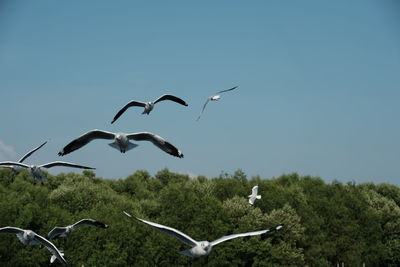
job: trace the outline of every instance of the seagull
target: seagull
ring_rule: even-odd
[[[257,195],[258,193],[258,185],[257,185],[253,187],[252,190],[252,194],[248,196],[249,200],[249,204],[252,205],[253,205],[256,199],[261,199],[261,195]]]
[[[20,241],[22,243],[26,246],[31,246],[40,244],[46,247],[59,261],[65,265],[69,265],[63,257],[63,254],[59,251],[55,245],[43,237],[30,230],[26,230],[15,227],[12,227],[8,226],[6,227],[0,228],[0,233],[7,234],[16,234],[17,237]]]
[[[38,150],[42,147],[47,143],[47,141],[45,142],[39,146],[35,148],[27,153],[20,159],[19,158],[18,162],[21,163],[27,158],[33,154],[34,152]],[[18,173],[21,169],[21,167],[19,166],[5,166],[3,167],[8,167],[12,169],[14,172]]]
[[[72,152],[82,147],[90,142],[95,139],[114,139],[114,142],[110,143],[109,145],[123,153],[138,146],[138,145],[130,142],[129,140],[142,141],[149,141],[167,153],[180,158],[183,158],[183,154],[173,145],[165,140],[161,137],[152,133],[146,132],[133,133],[129,134],[123,133],[114,133],[95,129],[86,133],[72,141],[61,150],[58,154],[59,156],[63,156]]]
[[[69,225],[65,227],[56,227],[51,230],[48,234],[48,238],[49,240],[60,237],[65,237],[75,229],[75,227],[86,225],[94,226],[100,228],[108,228],[109,226],[101,222],[96,221],[92,219],[83,219],[71,225]]]
[[[228,89],[223,90],[218,92],[214,95],[211,96],[207,98],[206,102],[204,104],[199,116],[198,115],[197,121],[199,120],[205,108],[209,101],[217,101],[222,97],[219,94],[236,89],[239,86],[235,86],[235,87]]]
[[[29,165],[22,163],[18,162],[6,161],[4,162],[0,162],[0,167],[3,166],[15,166],[30,169],[31,174],[35,180],[39,181],[39,182],[43,183],[46,178],[42,170],[42,168],[49,168],[59,166],[71,167],[85,169],[96,169],[89,167],[75,164],[67,162],[59,161],[52,162],[40,165]]]
[[[211,242],[205,241],[197,241],[185,234],[173,228],[159,224],[135,217],[138,220],[151,226],[164,233],[176,238],[187,245],[193,247],[190,249],[185,251],[181,251],[178,253],[191,257],[195,257],[195,258],[208,255],[211,251],[212,247],[218,244],[228,240],[240,237],[259,235],[269,232],[275,231],[280,229],[284,226],[281,224],[266,230],[262,230],[253,232],[234,234],[222,237]],[[133,216],[128,213],[123,211],[125,215],[132,218]]]
[[[143,110],[142,114],[146,114],[149,115],[149,114],[153,109],[155,104],[158,102],[165,100],[170,100],[185,106],[189,105],[183,100],[173,95],[167,94],[164,95],[160,96],[159,98],[154,101],[144,102],[135,101],[131,101],[125,105],[122,109],[120,109],[113,119],[114,120],[110,123],[114,123],[129,107],[137,106],[144,107],[144,112]]]

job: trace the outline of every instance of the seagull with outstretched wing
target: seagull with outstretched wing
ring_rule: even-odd
[[[205,241],[197,241],[180,231],[171,227],[166,226],[135,217],[124,211],[124,214],[129,217],[134,218],[157,229],[157,230],[169,235],[179,240],[187,245],[193,247],[190,249],[185,251],[181,251],[178,253],[191,257],[199,257],[208,255],[211,251],[212,247],[218,244],[235,238],[242,237],[259,235],[275,231],[281,229],[284,225],[278,225],[273,227],[269,229],[251,232],[234,234],[222,237],[211,242]]]
[[[20,163],[21,163],[35,152],[45,145],[47,142],[47,141],[45,142],[39,146],[35,148],[27,153],[21,158],[17,161]],[[18,173],[21,169],[21,167],[19,166],[1,166],[4,167],[12,169],[13,172]]]
[[[22,243],[26,246],[41,245],[46,247],[62,264],[67,265],[69,264],[66,261],[63,257],[63,253],[61,253],[53,243],[41,236],[34,232],[30,230],[25,230],[20,228],[7,226],[7,227],[0,228],[0,234],[15,234],[20,241]]]
[[[141,141],[149,141],[167,153],[176,157],[183,158],[183,155],[180,150],[170,143],[161,137],[152,133],[146,132],[133,133],[129,134],[123,133],[114,133],[95,129],[90,131],[75,139],[65,146],[57,155],[62,156],[68,154],[84,146],[90,142],[96,139],[104,139],[115,140],[111,143],[109,145],[123,153],[138,146],[138,145],[130,142],[130,140]]]
[[[65,237],[73,231],[76,227],[85,225],[92,226],[100,228],[108,228],[109,226],[101,222],[91,219],[81,219],[81,220],[71,225],[69,225],[65,227],[56,227],[51,230],[48,234],[48,238],[49,240],[60,237]]]
[[[66,167],[70,167],[84,169],[96,169],[94,168],[85,166],[67,162],[59,161],[52,162],[40,165],[29,165],[22,163],[18,162],[6,161],[4,162],[0,162],[0,167],[5,166],[15,166],[24,168],[29,169],[33,178],[38,181],[43,183],[46,178],[46,177],[42,170],[44,168],[49,168],[61,166]]]
[[[167,94],[161,96],[157,99],[153,101],[145,102],[135,101],[133,100],[128,103],[122,108],[120,109],[114,117],[112,122],[110,123],[114,123],[128,108],[137,106],[140,107],[144,107],[144,112],[143,110],[142,114],[146,114],[149,115],[149,114],[153,109],[155,104],[161,101],[168,100],[172,101],[185,106],[189,105],[183,100],[173,95]]]
[[[252,205],[253,205],[256,199],[261,199],[261,195],[258,195],[258,185],[257,185],[252,188],[252,194],[248,196],[249,200],[249,204]]]
[[[211,101],[217,101],[221,98],[220,94],[226,92],[236,89],[239,86],[235,86],[235,87],[227,89],[220,91],[209,97],[207,99],[203,106],[201,111],[197,119],[197,121],[199,120],[206,107],[210,100]]]

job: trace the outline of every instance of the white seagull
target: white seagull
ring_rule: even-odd
[[[166,100],[170,100],[185,106],[189,105],[183,100],[173,95],[168,94],[164,94],[166,95],[163,95],[157,99],[156,100],[147,102],[131,101],[125,105],[122,109],[120,109],[113,119],[114,120],[110,123],[114,123],[128,108],[135,106],[144,107],[144,112],[143,110],[142,114],[146,114],[149,115],[149,114],[153,109],[155,104],[161,101]]]
[[[183,155],[179,149],[159,136],[148,132],[130,133],[132,134],[120,133],[114,133],[95,129],[88,132],[79,137],[72,141],[61,150],[57,155],[62,156],[68,154],[82,147],[87,144],[93,140],[98,139],[109,139],[115,141],[109,144],[109,145],[123,153],[129,150],[138,146],[138,145],[130,142],[130,140],[141,141],[149,141],[167,153],[176,157],[183,158]]]
[[[36,151],[42,147],[47,143],[47,141],[45,142],[39,146],[35,148],[27,153],[20,159],[18,161],[19,163],[23,163],[22,162]],[[14,172],[18,173],[21,169],[21,167],[19,166],[5,166],[3,167],[8,167],[12,169]]]
[[[65,237],[75,229],[75,227],[86,225],[93,226],[100,228],[108,228],[109,226],[101,222],[93,220],[94,219],[83,219],[71,225],[69,225],[65,227],[56,227],[51,230],[48,234],[48,238],[49,240],[60,237]]]
[[[5,234],[16,234],[17,237],[20,241],[22,243],[26,246],[31,246],[40,244],[46,247],[59,261],[65,265],[69,265],[68,264],[61,253],[54,244],[49,241],[43,237],[30,230],[26,230],[15,227],[12,227],[8,226],[6,227],[0,228],[0,233]]]
[[[235,86],[235,87],[228,89],[223,90],[216,93],[216,94],[209,97],[207,99],[203,106],[203,107],[197,119],[197,121],[199,120],[203,112],[209,101],[217,101],[222,97],[219,94],[236,89],[239,86]]]
[[[240,237],[259,235],[281,229],[284,225],[278,225],[269,229],[252,232],[234,234],[222,237],[211,242],[205,241],[197,241],[185,234],[173,228],[159,224],[135,217],[136,219],[153,227],[160,231],[169,235],[176,238],[187,245],[193,247],[190,249],[185,251],[181,251],[178,253],[191,257],[199,257],[208,255],[211,251],[212,247],[222,242],[232,239]],[[129,217],[133,216],[124,211],[124,214]]]
[[[261,199],[261,195],[257,195],[258,193],[258,185],[257,185],[253,187],[252,190],[252,194],[248,196],[249,200],[249,204],[253,205],[256,199]]]
[[[85,169],[96,169],[89,167],[75,164],[67,162],[59,161],[52,162],[40,165],[29,165],[22,163],[18,162],[6,161],[4,162],[0,162],[0,167],[3,166],[16,166],[25,168],[29,169],[33,178],[38,181],[43,183],[46,178],[42,170],[42,168],[49,168],[58,166],[71,167]]]

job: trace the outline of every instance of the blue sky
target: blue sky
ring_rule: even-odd
[[[63,160],[95,167],[97,175],[106,178],[122,178],[141,168],[153,174],[165,167],[172,171],[214,177],[223,171],[231,173],[240,168],[249,176],[257,175],[268,178],[291,172],[319,176],[328,181],[385,182],[399,184],[400,132],[400,34],[400,4],[393,0],[383,1],[197,1],[5,1],[0,2],[0,78],[2,126],[0,130],[0,160],[15,160],[48,139],[48,144],[29,158],[26,163],[43,163],[56,160]],[[168,155],[149,143],[140,142],[138,147],[124,155],[110,148],[105,140],[96,140],[81,149],[61,158],[56,154],[69,141],[94,128],[116,132],[133,132],[148,131],[160,135],[181,149],[186,158],[180,159]],[[130,108],[114,125],[110,123],[117,110],[130,100],[149,101],[165,93],[176,94],[190,105],[185,107],[169,102],[158,103],[149,116],[141,114],[141,108]],[[238,89],[223,95],[219,102],[209,104],[200,121],[195,121],[206,98],[216,92],[238,85]],[[55,173],[70,169],[56,168],[49,171]]]

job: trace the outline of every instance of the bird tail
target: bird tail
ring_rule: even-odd
[[[139,145],[129,142],[127,147],[126,150],[127,151],[128,151],[138,146]]]
[[[261,195],[257,195],[256,197],[257,199],[261,199]]]
[[[179,253],[186,256],[191,257],[193,257],[192,252],[191,254],[190,250],[185,250],[187,251],[180,251]]]
[[[110,143],[109,145],[114,148],[118,150],[120,150],[119,146],[117,145],[119,144],[114,143]]]
[[[130,150],[138,146],[139,145],[129,142],[127,148],[126,146],[125,152]],[[117,143],[113,142],[114,143],[110,143],[109,145],[114,148],[118,150],[119,151],[120,151],[120,147]]]

